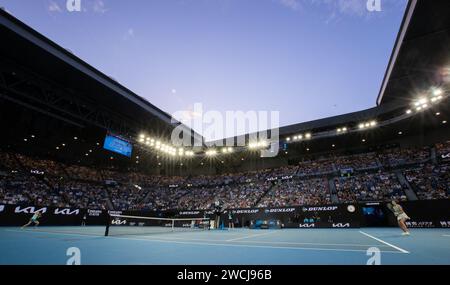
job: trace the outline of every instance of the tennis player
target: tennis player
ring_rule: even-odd
[[[219,199],[218,201],[217,199],[215,202],[214,215],[215,213],[215,229],[219,229],[220,227],[220,218],[222,210]]]
[[[228,212],[228,229],[234,229],[233,215],[231,211],[231,209],[229,209]]]
[[[41,216],[42,216],[41,212],[37,212],[35,213],[34,213],[32,217],[29,221],[28,223],[23,226],[22,225],[22,229],[28,226],[33,223],[35,227],[39,226],[39,221],[38,221]]]
[[[410,235],[409,229],[408,229],[405,222],[411,218],[405,213],[403,209],[397,202],[393,200],[389,205],[388,203],[388,208],[393,212],[397,219],[399,227],[403,230],[402,236],[403,235]]]

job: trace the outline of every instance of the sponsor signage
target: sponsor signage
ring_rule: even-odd
[[[296,208],[268,208],[270,209],[265,209],[264,212],[267,213],[291,213],[296,211]]]
[[[338,205],[285,207],[238,209],[228,209],[234,214],[237,221],[237,226],[248,226],[251,220],[277,220],[286,227],[293,228],[352,228],[361,226],[372,226],[367,220],[367,215],[362,215],[362,207],[365,203],[360,205],[356,204],[346,204]],[[30,205],[8,205],[0,204],[0,226],[19,226],[24,224],[34,213],[39,212],[43,214],[41,221],[43,226],[78,226],[84,221],[89,225],[105,225],[107,210],[91,209],[78,209],[59,207],[41,207]],[[435,227],[450,228],[450,200],[434,200],[426,201],[402,202],[402,206],[407,214],[414,219],[407,221],[408,226],[414,228],[430,228]],[[166,217],[172,217],[178,214],[183,217],[197,217],[204,214],[209,216],[215,213],[210,210],[175,210],[167,211],[152,212],[151,216]],[[374,226],[395,226],[397,221],[391,212],[384,208],[384,203],[380,203],[378,210],[382,215],[383,219]],[[149,216],[147,211],[108,211],[112,215]],[[118,219],[114,222],[129,224],[131,220]],[[227,219],[228,213],[222,212],[223,219]],[[171,227],[171,223],[163,224],[162,225]],[[133,221],[138,226],[140,221]],[[305,223],[306,219],[312,223]]]
[[[353,205],[348,205],[347,207],[347,211],[351,213],[355,212],[356,211],[356,207]]]
[[[283,180],[288,180],[293,178],[293,176],[291,175],[287,176],[284,176],[280,178]]]
[[[111,221],[111,224],[114,225],[123,225],[127,224],[127,221],[125,220],[115,219]]]
[[[315,223],[300,223],[299,226],[299,228],[314,228],[316,227]]]
[[[37,208],[32,206],[30,207],[25,207],[17,206],[15,209],[15,213],[18,214],[33,214],[39,212],[43,214],[47,212],[47,207]]]
[[[351,227],[350,223],[332,223],[332,227],[335,228],[349,228]]]
[[[259,213],[260,209],[236,209],[238,210],[233,210],[232,213],[235,214],[254,214]]]
[[[199,215],[200,213],[200,211],[180,211],[179,214],[180,215],[184,216],[189,215]]]
[[[405,222],[408,227],[415,228],[434,228],[435,226],[434,222],[432,221],[407,221]]]
[[[315,212],[332,211],[336,211],[338,208],[338,206],[324,206],[322,207],[303,207],[302,210],[304,212]]]
[[[81,210],[77,209],[72,210],[68,208],[62,209],[56,208],[54,212],[55,215],[79,215]]]
[[[87,212],[88,216],[94,217],[98,217],[104,212],[101,210],[92,210],[88,209]]]

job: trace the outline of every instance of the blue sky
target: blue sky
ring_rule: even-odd
[[[82,11],[70,13],[66,9],[66,0],[0,0],[0,5],[24,22],[62,46],[69,49],[82,59],[115,79],[168,113],[192,109],[193,103],[202,103],[205,110],[232,111],[280,111],[280,125],[287,125],[359,110],[375,106],[376,99],[406,6],[407,0],[380,0],[382,12],[369,12],[366,8],[366,0],[126,0],[81,0]]]

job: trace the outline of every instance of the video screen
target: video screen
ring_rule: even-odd
[[[123,155],[129,157],[131,157],[132,151],[132,144],[129,142],[112,135],[107,135],[104,142],[104,149]]]

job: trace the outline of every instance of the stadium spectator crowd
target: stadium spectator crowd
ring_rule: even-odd
[[[288,206],[311,205],[323,205],[331,203],[329,188],[328,190],[328,182],[326,179],[318,178],[308,180],[294,179],[282,180],[271,189],[261,200],[258,204],[258,207],[283,207]]]
[[[450,160],[450,141],[445,141],[447,142],[436,144],[436,148],[438,157],[439,160],[449,162]]]
[[[177,176],[148,175],[143,173],[113,169],[97,169],[80,165],[68,165],[46,159],[36,159],[24,155],[0,151],[0,204],[26,204],[86,208],[108,208],[118,210],[160,210],[183,209],[188,210],[211,209],[217,200],[221,201],[224,208],[278,207],[306,205],[320,205],[339,202],[376,201],[392,199],[407,200],[406,191],[411,190],[421,199],[449,199],[449,166],[446,161],[450,148],[450,142],[435,145],[436,159],[433,163],[432,148],[397,148],[370,153],[305,160],[296,165],[239,173],[228,173],[217,175]],[[340,169],[353,169],[350,175],[341,175]],[[403,175],[405,179],[401,183],[398,175]]]
[[[334,159],[336,168],[339,169],[357,169],[361,170],[375,168],[379,167],[379,163],[375,154],[373,153],[370,153],[366,154],[352,155],[350,156],[338,157]]]
[[[438,199],[448,199],[450,196],[450,165],[448,164],[443,165],[423,164],[417,168],[411,169],[406,170],[404,174],[407,180],[410,184],[413,189],[416,193],[419,199],[423,200]]]
[[[396,167],[400,165],[419,163],[425,162],[430,159],[430,147],[423,147],[421,148],[394,148],[387,150],[382,151],[379,156],[380,159],[383,165],[387,166]]]
[[[345,177],[335,178],[335,185],[337,190],[339,201],[343,202],[372,201],[379,201],[396,199],[397,200],[405,200],[407,199],[402,187],[394,173],[380,172],[374,173],[369,173],[361,174],[349,177]]]

